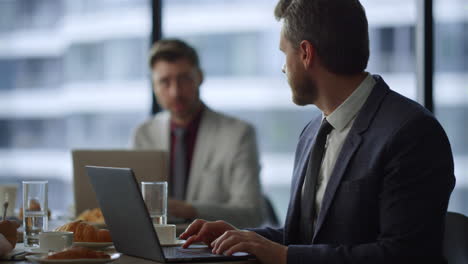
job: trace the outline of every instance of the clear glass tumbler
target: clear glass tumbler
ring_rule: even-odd
[[[154,224],[165,225],[167,224],[167,182],[166,181],[162,182],[141,182],[142,190],[142,195],[151,218],[152,218]]]
[[[48,230],[48,181],[23,181],[23,215],[24,237],[24,247],[39,247],[39,233]]]

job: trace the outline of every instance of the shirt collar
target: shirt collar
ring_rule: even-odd
[[[205,111],[205,106],[203,105],[196,115],[194,117],[189,123],[187,126],[183,127],[175,123],[171,120],[170,125],[171,131],[173,131],[177,128],[184,128],[188,131],[192,131],[197,129],[200,122],[202,116]]]
[[[367,76],[356,89],[338,108],[333,111],[330,115],[326,116],[322,113],[322,115],[333,127],[335,130],[342,131],[354,118],[365,102],[370,94],[376,82],[372,75],[368,74]]]

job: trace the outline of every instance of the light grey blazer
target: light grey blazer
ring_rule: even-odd
[[[191,203],[197,210],[199,218],[209,220],[224,220],[240,228],[258,226],[263,222],[264,214],[263,201],[259,177],[260,167],[255,132],[253,127],[245,122],[213,111],[206,107],[201,118],[193,155],[187,189],[187,202]],[[170,151],[170,113],[165,111],[155,115],[152,119],[145,122],[136,129],[133,140],[133,148],[141,150],[159,150]]]

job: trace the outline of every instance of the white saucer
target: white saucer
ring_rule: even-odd
[[[119,253],[115,253],[110,255],[111,259],[45,259],[46,255],[32,255],[26,256],[26,259],[30,261],[35,263],[46,264],[76,264],[97,263],[106,263],[114,261],[120,258],[121,254]]]
[[[25,252],[35,254],[46,254],[50,252],[54,252],[53,251],[49,251],[39,248],[24,248]]]
[[[185,240],[175,239],[177,240],[173,242],[175,243],[163,243],[160,245],[165,246],[177,246],[182,245],[187,241]]]

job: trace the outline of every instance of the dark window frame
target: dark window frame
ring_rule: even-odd
[[[434,72],[434,28],[433,5],[433,0],[417,0],[417,12],[416,37],[416,54],[417,76],[417,101],[428,109],[429,111],[434,112],[433,86]]]
[[[150,45],[151,46],[157,41],[161,39],[162,35],[162,1],[164,0],[150,0],[151,2],[152,20],[152,27],[150,39],[151,42]],[[151,114],[153,115],[161,111],[161,108],[157,101],[155,97],[153,88],[152,81],[150,81],[151,85],[152,103]]]

